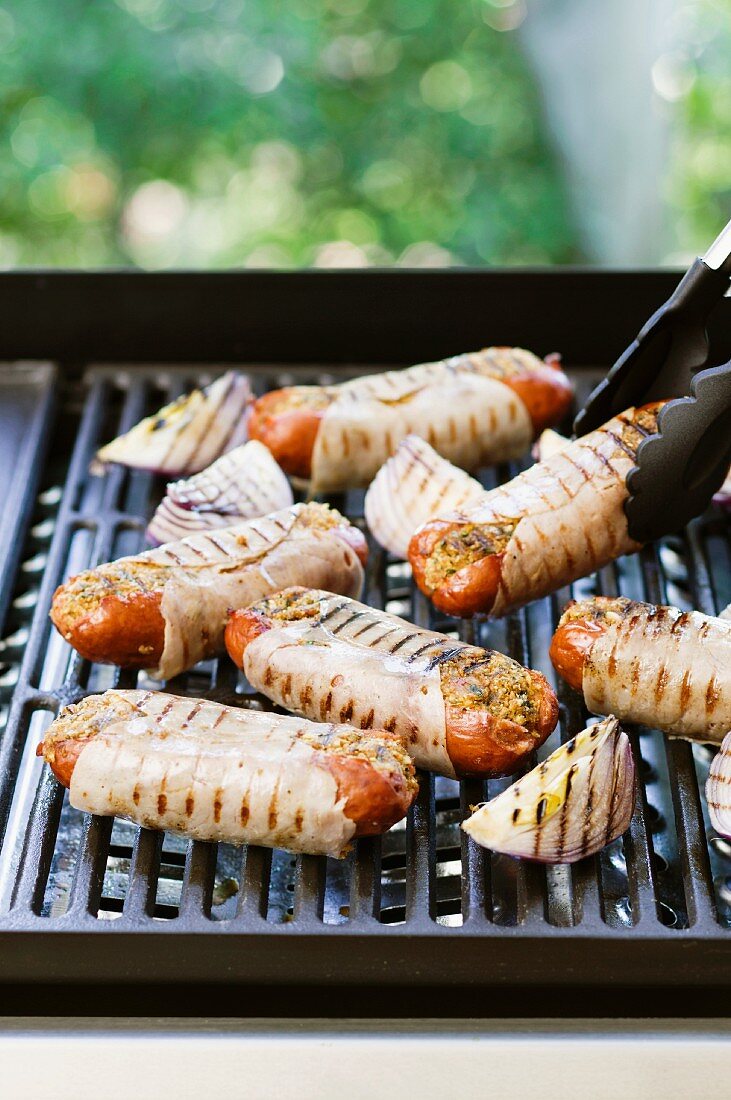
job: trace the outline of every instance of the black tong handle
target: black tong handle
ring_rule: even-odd
[[[655,313],[610,370],[607,376],[595,389],[574,422],[575,433],[580,436],[596,428],[626,408],[652,401],[689,394],[693,375],[707,362],[709,347],[706,325],[709,314],[728,290],[731,277],[731,255],[726,255],[718,267],[709,266],[706,260],[710,254],[710,249],[706,259],[696,259],[671,296]]]

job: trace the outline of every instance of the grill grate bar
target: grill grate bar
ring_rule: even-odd
[[[235,918],[236,923],[266,923],[268,897],[270,885],[272,854],[271,850],[246,846],[243,851],[242,875]]]
[[[307,855],[297,856],[293,896],[293,919],[303,925],[322,923],[324,911],[324,901],[327,863],[325,859]]]
[[[164,834],[140,828],[134,841],[129,873],[128,887],[123,906],[123,918],[132,922],[141,921],[153,916]]]
[[[648,822],[648,809],[644,786],[639,782],[636,797],[635,811],[624,846],[629,882],[630,913],[635,924],[645,921],[657,919],[656,883],[652,855],[652,845],[651,832]],[[641,761],[641,751],[639,735],[631,728],[628,732],[636,761]]]
[[[713,883],[705,839],[705,828],[693,760],[693,749],[689,743],[666,738],[664,742],[674,812],[675,816],[685,898],[690,922],[694,925],[711,925],[716,923]],[[649,602],[658,603],[667,602],[667,592],[657,548],[648,546],[641,553]],[[693,559],[693,575],[702,582],[702,576],[699,569],[700,555],[696,554]],[[709,594],[710,584],[705,590]]]
[[[216,845],[199,842],[189,842],[187,850],[180,905],[180,917],[190,916],[196,918],[201,915],[205,918],[210,917],[216,865]]]
[[[490,861],[485,849],[473,842],[464,832],[460,830],[460,855],[462,867],[462,894],[461,898],[463,922],[478,925],[484,923],[489,915],[492,916],[492,900],[490,876]],[[471,780],[461,783],[460,808],[462,819],[468,815],[471,807],[486,800],[485,784],[477,780]]]
[[[366,837],[356,841],[355,856],[352,867],[348,916],[352,924],[366,925],[379,920],[381,901],[381,865],[382,845],[380,837]]]
[[[36,914],[40,913],[51,864],[64,797],[64,793],[50,773],[44,772],[31,812],[23,846],[19,870],[12,899],[12,908],[19,911],[31,911]]]
[[[113,824],[113,818],[94,817],[86,815],[84,825],[84,831],[72,887],[70,904],[65,917],[69,920],[79,920],[86,916],[95,916],[99,908]]]

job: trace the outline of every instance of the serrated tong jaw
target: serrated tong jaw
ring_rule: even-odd
[[[629,494],[625,507],[630,537],[638,543],[646,543],[679,529],[704,510],[727,476],[731,462],[731,362],[699,372],[690,383],[691,395],[669,401],[658,413],[658,433],[642,441],[638,448],[636,464],[625,479]]]

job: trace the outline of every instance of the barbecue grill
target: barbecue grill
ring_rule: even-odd
[[[560,349],[582,402],[629,338],[678,280],[674,273],[423,272],[176,275],[29,273],[0,276],[0,300],[5,303],[0,349],[0,710],[0,985],[16,1012],[275,1015],[544,1016],[713,1014],[731,976],[731,844],[713,834],[701,794],[712,752],[641,728],[630,728],[641,780],[631,831],[597,856],[570,867],[537,867],[478,849],[459,831],[467,807],[503,790],[511,780],[461,782],[422,776],[420,794],[407,822],[381,838],[360,840],[347,861],[195,843],[78,813],[33,752],[61,706],[112,686],[134,687],[138,675],[84,662],[50,627],[48,612],[53,589],[67,574],[142,548],[146,522],[164,487],[152,475],[112,467],[103,478],[89,476],[89,460],[97,447],[190,387],[235,364],[249,374],[256,393],[293,382],[320,382],[438,357],[490,343],[516,343],[542,353]],[[673,536],[572,586],[574,596],[601,592],[717,612],[731,601],[731,522],[715,509]],[[371,542],[365,602],[506,653],[554,678],[546,651],[568,588],[497,623],[459,623],[437,614],[411,583],[410,572]],[[169,681],[169,691],[246,706],[267,706],[226,658]],[[558,683],[562,721],[540,756],[584,727],[586,714],[577,696]],[[723,302],[712,334],[713,362],[731,357],[731,306]],[[363,492],[327,498],[362,525]],[[482,472],[488,487],[518,472],[513,465]]]

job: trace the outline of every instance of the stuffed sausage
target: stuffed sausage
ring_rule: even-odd
[[[639,443],[656,432],[660,402],[620,414],[601,428],[571,443],[567,448],[534,465],[508,483],[493,490],[466,511],[428,521],[410,540],[409,557],[417,585],[442,611],[464,617],[479,613],[501,616],[607,564],[619,556],[636,551],[640,546],[629,537],[623,505],[627,498],[626,475],[634,467]]]
[[[596,597],[568,604],[553,638],[549,654],[559,675],[577,691],[582,692],[588,709],[597,714],[615,713],[620,719],[642,724],[685,738],[719,743],[731,727],[731,622],[697,612],[633,601],[625,598]]]
[[[412,764],[399,735],[376,729],[363,733],[346,726],[316,724],[300,719],[228,707],[211,701],[180,698],[158,692],[112,690],[66,708],[49,728],[38,750],[61,783],[69,788],[71,806],[91,814],[123,817],[147,828],[172,831],[197,840],[282,847],[297,852],[343,857],[355,837],[384,832],[405,815],[418,789]]]
[[[311,589],[291,588],[232,614],[226,629],[226,643],[229,654],[254,687],[288,710],[322,721],[347,721],[363,729],[381,726],[403,735],[416,764],[444,775],[489,777],[513,773],[553,730],[559,717],[556,698],[542,674],[526,669],[500,653],[471,646],[344,597]]]
[[[439,453],[467,470],[517,457],[526,451],[533,437],[543,428],[561,420],[572,401],[572,387],[554,359],[544,361],[520,348],[490,348],[438,362],[359,378],[334,386],[297,386],[273,391],[256,400],[249,421],[249,435],[266,445],[287,474],[309,480],[312,492],[326,492],[367,485],[404,437],[411,433],[426,439]]]
[[[228,609],[242,607],[293,582],[321,584],[348,595],[358,595],[363,580],[362,564],[367,552],[364,536],[337,512],[321,504],[300,505],[234,526],[200,534],[83,572],[58,588],[53,598],[51,618],[57,629],[85,659],[132,668],[147,668],[154,677],[166,679],[224,650],[224,631]]]

